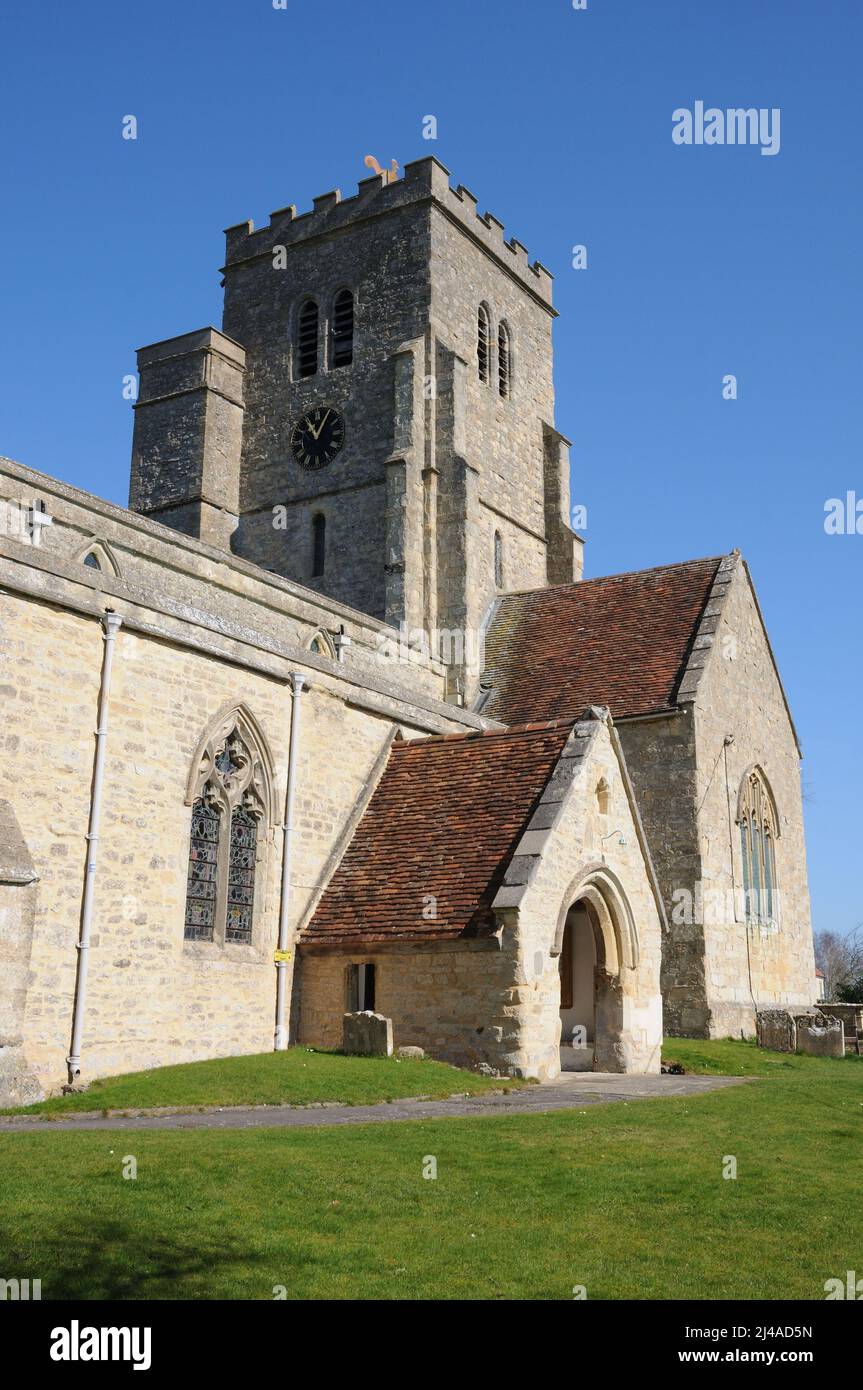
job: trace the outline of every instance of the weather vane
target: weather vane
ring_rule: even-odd
[[[373,155],[366,155],[364,159],[364,164],[371,169],[378,175],[382,175],[387,183],[395,182],[398,178],[398,172],[399,166],[396,160],[393,159],[389,170],[383,169]]]

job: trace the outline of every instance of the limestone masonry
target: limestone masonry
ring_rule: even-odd
[[[568,443],[554,423],[551,276],[433,159],[420,160],[399,179],[365,178],[352,199],[327,192],[303,215],[291,207],[227,230],[223,323],[140,349],[129,511],[0,459],[0,640],[5,774],[0,805],[0,1103],[14,1104],[102,1074],[301,1043],[328,1048],[383,1027],[385,1044],[503,1073],[552,1078],[564,1067],[658,1072],[663,1030],[701,1036],[754,1035],[757,1010],[808,1007],[815,995],[797,739],[747,567],[739,553],[584,581],[581,540],[570,528]]]

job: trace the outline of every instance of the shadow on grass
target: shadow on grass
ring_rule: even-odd
[[[0,1226],[0,1278],[40,1279],[42,1300],[90,1300],[207,1299],[214,1284],[224,1285],[226,1275],[266,1263],[259,1250],[240,1248],[236,1242],[227,1247],[193,1245],[193,1234],[187,1243],[177,1234],[148,1232],[143,1239],[138,1228],[116,1219],[89,1219],[83,1214],[72,1218],[65,1214],[61,1226],[40,1229],[38,1236],[22,1235]],[[260,1298],[271,1299],[274,1284],[281,1282],[274,1276],[271,1286],[262,1277]],[[256,1294],[246,1291],[245,1298]]]

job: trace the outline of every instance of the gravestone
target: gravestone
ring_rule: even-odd
[[[393,1052],[392,1020],[382,1015],[369,1011],[346,1013],[343,1017],[343,1052],[348,1054],[378,1056],[391,1056]]]

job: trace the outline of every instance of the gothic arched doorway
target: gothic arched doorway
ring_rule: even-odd
[[[622,1044],[623,1006],[620,975],[622,967],[634,968],[637,963],[637,939],[631,910],[619,880],[605,865],[598,865],[580,875],[572,884],[561,909],[555,943],[559,956],[560,994],[560,1064],[563,1071],[583,1070],[624,1071]]]

